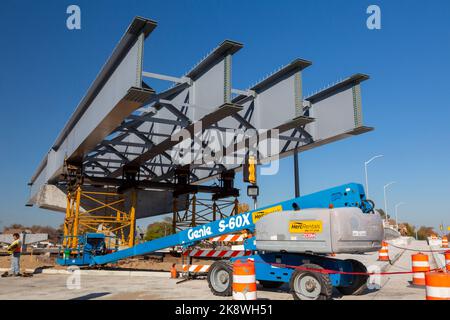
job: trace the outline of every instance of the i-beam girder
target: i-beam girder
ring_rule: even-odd
[[[190,184],[182,185],[184,184],[172,183],[161,182],[146,180],[139,180],[133,182],[131,187],[136,188],[149,189],[173,192],[176,196],[177,195],[192,193],[204,193],[219,194],[225,191],[223,187],[217,186],[196,185]],[[84,177],[84,182],[91,185],[97,185],[101,186],[105,185],[109,186],[124,187],[124,180],[122,179],[102,177]],[[230,190],[226,190],[229,197],[230,196],[239,196],[239,190],[235,188],[231,188]]]
[[[124,166],[136,166],[140,167],[145,171],[149,171],[148,166],[155,166],[173,168],[159,177],[153,174],[154,181],[169,181],[173,176],[177,165],[173,164],[153,163],[148,162],[158,155],[163,155],[170,161],[170,157],[165,152],[180,142],[179,140],[171,136],[149,132],[141,132],[135,127],[138,127],[147,121],[154,122],[158,122],[186,129],[192,136],[194,128],[194,123],[183,113],[183,121],[155,121],[154,112],[148,112],[141,116],[133,115],[129,117],[130,121],[126,121],[118,128],[114,131],[123,133],[119,136],[110,140],[106,140],[99,145],[99,149],[91,155],[86,158],[85,166],[88,167],[92,164],[102,162],[119,164],[122,166],[116,167],[109,166],[114,171],[109,170],[106,177],[116,178],[122,175]],[[215,112],[208,115],[201,119],[203,129],[210,127],[225,117],[230,116],[240,124],[238,128],[255,129],[244,117],[237,113],[243,108],[235,104],[225,104]],[[304,126],[315,120],[309,117],[302,116],[275,128],[281,133],[293,129],[295,129],[290,136],[279,135],[280,140],[285,140],[287,143],[284,149],[288,147],[289,142],[293,141],[310,143],[312,140],[311,136],[304,130]],[[117,145],[137,147],[142,147],[145,152],[141,154],[135,153],[119,152],[110,146]],[[230,146],[221,154],[244,148],[248,141],[260,137],[258,135],[246,139],[240,143]],[[212,174],[218,171],[217,166],[209,167],[204,167],[200,165],[189,165],[183,167],[198,170],[210,170]],[[144,135],[153,135],[166,136],[166,140],[159,144],[157,148],[150,138]],[[129,135],[126,134],[134,134],[144,142],[138,143],[120,141]],[[179,117],[181,112],[168,102],[158,104],[167,108]],[[97,157],[102,154],[108,153],[108,150],[119,157],[119,159],[103,158]],[[136,159],[128,160],[127,155],[137,155]],[[223,130],[228,129],[215,126],[214,129]],[[295,137],[297,132],[301,133],[299,137]],[[220,154],[216,154],[216,158],[220,158]],[[168,108],[169,104],[172,108]],[[103,170],[104,174],[107,172]]]
[[[170,81],[176,83],[170,89],[157,94],[151,87],[141,80],[142,89],[151,92],[148,96],[147,101],[137,110],[126,117],[118,127],[107,137],[82,158],[80,163],[75,164],[81,167],[92,168],[92,170],[83,170],[84,174],[94,178],[104,177],[109,178],[116,178],[123,176],[125,168],[138,168],[139,177],[156,182],[164,181],[171,182],[174,176],[175,170],[181,166],[175,164],[168,152],[180,142],[175,131],[183,129],[192,135],[192,144],[204,143],[193,135],[196,123],[187,116],[186,111],[190,107],[189,92],[183,103],[177,102],[176,106],[172,99],[185,90],[191,87],[195,78],[202,74],[218,57],[229,56],[242,48],[242,44],[232,41],[226,40],[188,73],[182,77],[174,77],[142,71],[142,76]],[[255,130],[254,126],[250,122],[254,109],[254,99],[268,87],[272,86],[274,82],[281,81],[286,77],[298,72],[311,65],[309,61],[301,59],[296,59],[288,65],[274,73],[248,90],[240,90],[229,88],[230,92],[237,96],[214,111],[204,116],[197,122],[202,122],[202,130],[213,128],[222,131],[232,128],[219,127],[217,123],[226,118],[234,119],[236,123],[232,130]],[[305,126],[315,120],[309,116],[308,106],[304,105],[300,117],[273,128],[281,133],[289,131],[287,135],[281,135],[277,137],[284,145],[280,151],[285,153],[293,143],[296,149],[300,144],[306,151],[313,142],[315,146],[327,143],[328,139],[316,142]],[[195,170],[206,170],[210,172],[205,178],[213,176],[226,169],[224,165],[213,161],[213,163],[189,164],[181,167],[190,170],[190,175],[196,180]],[[230,146],[215,154],[215,159],[220,159],[225,154],[241,149],[245,149],[250,140],[263,138],[259,133]],[[335,85],[304,100],[311,102],[316,101],[337,91]],[[358,74],[342,82],[337,86],[344,87],[351,83],[367,80],[367,76]],[[154,124],[170,126],[172,134],[155,132]],[[158,110],[165,108],[175,119],[171,119],[158,116]],[[356,134],[368,131],[372,128],[358,127],[348,134]],[[252,103],[244,115],[237,113],[243,109],[242,105],[250,101]],[[146,129],[139,128],[145,124],[151,127]],[[162,138],[162,141],[155,142],[153,138]],[[154,168],[159,168],[158,174],[154,173]],[[113,180],[102,180],[109,183]],[[137,142],[133,137],[139,138]],[[136,148],[132,151],[127,149]],[[167,169],[164,173],[163,168]]]

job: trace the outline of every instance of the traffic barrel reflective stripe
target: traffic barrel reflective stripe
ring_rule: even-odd
[[[426,288],[426,300],[450,300],[450,274],[442,272],[429,272],[425,274]]]
[[[445,258],[446,269],[449,273],[450,271],[450,251],[446,251],[444,254]]]
[[[416,254],[411,255],[412,261],[412,265],[413,277],[412,282],[414,285],[423,286],[425,285],[425,272],[429,272],[430,271],[429,256],[421,253],[418,253]]]
[[[378,255],[378,260],[381,261],[389,261],[388,243],[384,241],[382,241],[382,248],[379,250]]]
[[[448,239],[445,235],[443,238],[442,236],[442,248],[448,248]]]
[[[233,264],[233,282],[232,286],[233,292],[233,300],[257,300],[256,279],[254,261],[249,259],[242,260],[238,258]]]

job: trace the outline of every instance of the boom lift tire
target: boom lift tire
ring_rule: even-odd
[[[331,299],[332,293],[333,288],[328,274],[306,270],[295,270],[291,276],[289,284],[290,289],[293,296],[294,300],[327,300]],[[314,264],[304,264],[300,266],[309,269],[313,269],[324,270],[321,266]]]
[[[229,261],[215,261],[211,266],[208,272],[207,277],[208,285],[213,294],[217,296],[232,296],[232,280],[233,272],[232,263]]]
[[[263,280],[259,280],[259,284],[264,288],[271,289],[279,288],[280,287],[284,284],[283,282],[273,281]]]
[[[367,281],[369,277],[368,275],[353,275],[352,282],[350,286],[341,287],[339,286],[335,288],[343,295],[361,295],[367,288]],[[367,269],[360,261],[349,259],[345,261],[351,262],[353,272],[360,272],[367,273]]]

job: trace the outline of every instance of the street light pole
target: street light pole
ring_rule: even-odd
[[[396,219],[395,217],[397,227],[398,229],[398,207],[407,203],[401,202],[399,204],[398,202],[395,206],[395,213]]]
[[[366,190],[366,198],[369,198],[369,190],[368,177],[367,168],[368,164],[377,158],[383,157],[383,155],[378,155],[373,157],[367,161],[365,161],[365,178],[366,186],[365,184]]]
[[[397,182],[393,181],[389,183],[384,186],[384,196],[385,212],[385,219],[387,223],[388,221],[388,217],[387,204],[387,200],[386,191],[387,187],[388,187],[393,184]]]

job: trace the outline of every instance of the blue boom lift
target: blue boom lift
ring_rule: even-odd
[[[351,183],[271,205],[199,226],[190,228],[175,234],[139,244],[129,248],[105,254],[105,241],[105,237],[100,234],[85,234],[78,239],[79,247],[75,256],[69,253],[58,259],[57,264],[64,265],[93,266],[116,262],[122,259],[150,253],[155,251],[180,245],[184,248],[191,247],[200,241],[242,230],[248,230],[250,234],[254,233],[257,226],[257,221],[274,212],[296,211],[301,214],[303,209],[316,208],[328,209],[333,208],[359,208],[360,215],[375,215],[373,202],[366,199],[362,184]],[[245,250],[252,251],[253,255],[245,257],[254,259],[256,272],[256,278],[263,287],[271,288],[278,287],[285,283],[289,283],[294,299],[330,299],[333,286],[337,288],[342,294],[357,294],[363,292],[368,276],[362,275],[327,274],[311,271],[315,269],[324,269],[328,270],[366,272],[365,266],[356,260],[343,260],[332,258],[327,254],[311,252],[288,252],[282,249],[276,252],[258,251],[258,237],[248,238],[244,243]],[[232,263],[237,257],[230,260],[219,260],[212,264],[208,272],[208,284],[214,295],[227,296],[232,294]],[[380,249],[382,237],[372,244],[372,248],[365,251],[374,251]],[[304,266],[306,270],[297,270],[295,266]]]

